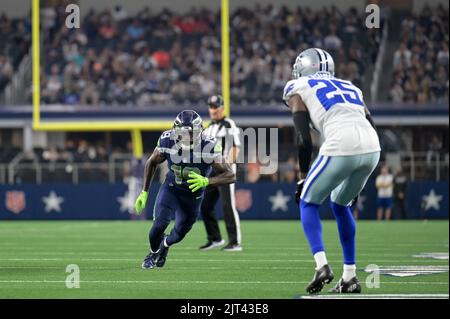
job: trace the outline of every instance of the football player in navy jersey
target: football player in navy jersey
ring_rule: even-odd
[[[170,246],[181,241],[191,229],[197,218],[204,193],[204,188],[209,185],[215,186],[235,183],[235,175],[230,165],[222,159],[221,145],[217,144],[215,138],[203,134],[203,125],[201,117],[193,110],[185,110],[177,115],[172,129],[161,133],[157,146],[145,165],[143,189],[136,201],[135,206],[136,211],[139,215],[144,209],[146,205],[151,182],[158,165],[167,160],[169,170],[156,198],[153,210],[153,224],[149,234],[150,251],[142,264],[142,269],[150,269],[164,266],[168,252]],[[168,235],[164,233],[171,220],[172,214],[175,214],[175,225]],[[213,169],[218,174],[213,177],[208,177]]]

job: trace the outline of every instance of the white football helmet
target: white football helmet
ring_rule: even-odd
[[[326,72],[333,76],[335,72],[335,68],[334,61],[330,54],[324,50],[317,48],[310,48],[300,53],[297,57],[293,66],[292,75],[293,79],[297,79],[300,77],[312,75],[318,72]]]

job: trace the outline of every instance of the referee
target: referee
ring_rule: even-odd
[[[202,250],[207,250],[223,246],[225,242],[222,238],[220,231],[218,222],[214,212],[215,205],[220,197],[223,208],[225,223],[229,241],[227,245],[221,249],[225,251],[242,251],[241,243],[240,220],[235,205],[235,184],[223,185],[225,186],[212,187],[208,186],[205,191],[204,199],[201,208],[201,212],[207,234],[207,243],[199,248]],[[222,154],[232,167],[233,170],[236,174],[236,160],[239,154],[240,142],[240,133],[234,121],[225,117],[224,112],[223,98],[219,95],[213,95],[208,100],[208,108],[211,121],[205,132],[205,134],[215,137],[222,147]]]

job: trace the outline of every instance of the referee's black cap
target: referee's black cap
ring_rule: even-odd
[[[218,108],[223,107],[223,99],[221,95],[213,95],[208,98],[208,102],[207,103],[210,108],[214,108],[214,109]]]

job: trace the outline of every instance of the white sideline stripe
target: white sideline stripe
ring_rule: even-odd
[[[117,284],[185,284],[306,284],[310,281],[202,281],[200,280],[186,281],[150,280],[80,280],[79,283],[94,283]],[[0,280],[0,283],[65,283],[65,280]],[[391,284],[414,285],[428,285],[432,284],[441,285],[448,285],[448,283],[438,282],[380,282],[380,284]]]
[[[306,247],[301,244],[294,247],[288,247],[283,244],[283,247],[277,247],[264,244],[265,247],[255,247],[252,245],[244,244],[244,247],[249,251],[258,251],[258,250],[267,252],[269,247],[274,249],[273,253],[277,253],[277,251],[288,251],[296,253],[302,252],[310,254],[309,247]],[[39,244],[39,248],[44,249],[50,248],[54,250],[57,249],[65,250],[76,247],[81,249],[81,246],[103,246],[89,243],[75,246],[73,243],[66,245],[60,243],[56,244]],[[0,247],[4,246],[5,249],[10,246],[17,250],[38,253],[42,252],[36,251],[36,247],[26,247],[10,244],[0,243]],[[386,247],[376,247],[366,246],[358,249],[362,251],[368,249],[379,252],[383,252],[392,251],[397,252],[398,249]],[[199,251],[199,246],[191,247],[180,246],[175,248],[178,251]],[[114,247],[108,248],[108,250],[130,252],[129,247],[123,246],[125,247]],[[131,245],[137,249],[144,247],[148,249],[148,243]],[[430,245],[435,248],[422,248],[425,249],[431,249],[438,250],[443,248],[439,245]],[[356,253],[359,255],[373,255],[373,253]],[[110,252],[100,251],[95,251],[93,252],[109,253]],[[327,252],[327,255],[334,254],[339,254],[337,253]],[[440,251],[440,253],[447,253],[450,251]],[[409,254],[417,254],[414,250]],[[388,255],[394,255],[393,253],[388,253]],[[395,253],[396,256],[399,253]]]
[[[281,260],[267,259],[237,259],[232,258],[216,259],[210,259],[192,258],[180,259],[174,258],[169,261],[180,262],[200,262],[243,262],[266,263],[270,262],[274,263],[287,262],[300,263],[304,262],[309,263],[313,263],[314,261],[312,258],[308,259],[285,259]],[[71,261],[75,260],[80,261],[130,261],[139,262],[143,261],[139,258],[72,258],[66,257],[68,258],[0,258],[0,261]],[[410,262],[412,261],[406,258],[403,260],[398,260],[386,259],[388,260],[374,259],[373,262],[376,263],[384,262],[387,263],[399,263],[403,264],[406,262]],[[417,260],[413,263],[423,263],[428,264],[431,262],[448,262],[448,260],[429,259],[431,260]],[[335,263],[342,263],[342,259],[329,259],[328,261]]]
[[[434,244],[416,243],[418,244],[391,244],[387,247],[382,245],[373,245],[360,243],[359,249],[377,249],[389,251],[395,249],[390,247],[411,247],[415,248],[420,247],[448,247],[447,244],[438,243]],[[39,243],[38,246],[50,246],[53,248],[61,247],[61,248],[87,246],[110,246],[112,243],[104,243],[88,242],[73,244],[72,240],[81,239],[86,239],[86,237],[66,237],[67,243],[58,242],[56,243]],[[264,243],[265,248],[260,248],[259,245],[245,244],[245,247],[255,247],[251,249],[258,249],[267,250],[267,247],[271,248],[291,250],[293,249],[304,250],[302,247],[303,243],[299,242],[298,245],[284,245]],[[129,246],[138,247],[139,244],[126,243],[122,242],[116,238],[95,238],[89,237],[88,239],[114,240],[114,243],[120,242],[120,246]],[[16,243],[0,242],[0,246],[10,246],[20,248],[23,243]],[[177,247],[177,249],[184,250],[198,250],[198,246],[185,246],[181,247]],[[58,237],[39,237],[39,239],[58,239]],[[131,238],[125,238],[122,240],[128,240]],[[145,245],[149,245],[146,242]]]
[[[54,256],[58,257],[59,256],[63,257],[68,256],[91,256],[112,255],[111,252],[98,251],[88,252],[83,251],[81,252],[65,252],[61,251],[51,252],[46,252],[26,251],[22,250],[19,252],[17,251],[13,252],[1,253],[5,259],[9,256],[20,258],[16,255],[25,255],[31,257],[35,255],[40,256],[47,256],[44,258],[51,258]],[[302,257],[312,257],[310,252],[271,252],[271,256],[276,256],[285,257],[283,256],[291,257],[295,256]],[[430,257],[416,257],[409,255],[401,255],[397,254],[383,253],[383,257],[395,257],[394,261],[400,258],[409,259],[426,259]],[[128,250],[114,250],[114,253],[126,257],[135,257],[138,252],[131,252]],[[254,257],[263,256],[267,256],[267,253],[253,252],[247,250],[248,255]],[[176,251],[177,255],[181,257],[186,256],[193,256],[192,252],[182,251]],[[361,257],[373,256],[373,253],[359,253],[356,258],[361,259]],[[342,253],[327,253],[327,256],[341,257]],[[448,259],[441,259],[437,258],[432,260],[448,261]]]
[[[232,270],[241,269],[238,267],[234,268],[226,267],[216,267],[212,266],[208,267],[209,266],[201,267],[182,267],[178,266],[170,271],[185,270]],[[54,269],[62,269],[62,266],[0,266],[0,269],[49,269],[47,270]],[[248,267],[248,269],[255,270],[311,270],[311,267],[278,267]],[[83,270],[121,270],[125,269],[130,270],[129,266],[96,267],[88,266],[82,266]]]
[[[226,267],[213,267],[215,266],[207,267],[178,267],[171,269],[171,271],[186,270],[232,270],[241,269],[238,267],[234,268]],[[58,269],[62,269],[61,266],[0,266],[0,269],[45,269],[49,270]],[[273,267],[248,267],[248,269],[253,270],[311,270],[311,267],[279,267],[275,266]],[[126,270],[124,269],[130,270],[130,267],[125,266],[107,267],[101,267],[83,266],[82,268],[85,270],[109,270],[113,271]],[[438,282],[427,282],[425,283],[444,285],[449,284],[446,282],[442,283]],[[399,284],[402,282],[394,282]],[[385,283],[390,283],[389,281]]]
[[[346,294],[340,295],[327,295],[305,296],[300,296],[299,299],[368,299],[366,298],[373,299],[448,299],[450,294],[352,294],[354,295]]]

